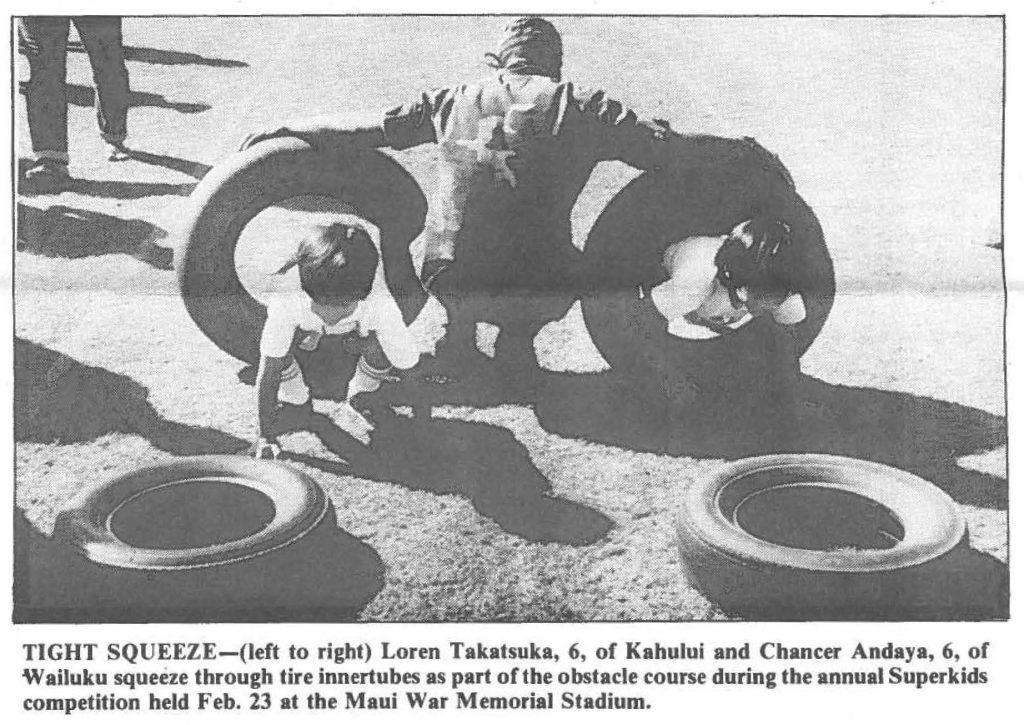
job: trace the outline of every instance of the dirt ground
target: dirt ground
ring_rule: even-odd
[[[876,460],[919,474],[949,492],[967,516],[972,548],[1005,563],[1007,545],[1000,204],[1001,28],[997,19],[563,19],[567,75],[610,92],[643,114],[669,119],[678,130],[752,136],[781,157],[822,222],[836,265],[838,298],[824,331],[804,358],[799,420],[808,449]],[[128,19],[124,25],[133,93],[129,146],[144,153],[124,163],[104,162],[91,108],[89,70],[83,53],[70,53],[72,175],[79,180],[69,192],[17,199],[16,308],[16,503],[39,530],[49,532],[57,513],[82,486],[172,456],[238,450],[253,436],[252,389],[242,364],[219,351],[191,322],[179,298],[170,262],[181,210],[196,182],[250,131],[295,116],[392,106],[424,90],[483,74],[482,56],[503,22],[498,18],[253,18]],[[385,565],[384,581],[359,615],[368,620],[712,619],[724,615],[687,582],[679,565],[674,527],[683,491],[729,458],[720,451],[659,452],[637,435],[643,424],[626,406],[587,334],[578,306],[539,334],[534,345],[548,374],[536,406],[487,395],[443,404],[407,444],[410,423],[400,415],[387,426],[396,461],[388,470],[352,471],[310,433],[289,435],[285,444],[329,493],[342,528],[375,550]],[[573,211],[578,243],[607,201],[635,173],[620,164],[601,166]],[[424,186],[431,182],[429,149],[397,154]],[[21,98],[16,111],[18,156],[29,150]],[[561,521],[558,537],[538,523]]]

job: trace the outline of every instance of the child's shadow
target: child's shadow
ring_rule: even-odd
[[[404,485],[412,489],[467,496],[479,513],[491,519],[507,532],[534,542],[589,545],[603,538],[612,527],[612,521],[601,513],[587,506],[553,495],[551,484],[533,464],[526,449],[507,429],[487,424],[443,419],[403,418],[386,409],[374,413],[376,427],[370,447],[364,447],[322,414],[292,408],[278,418],[281,431],[308,431],[314,433],[330,451],[347,461],[348,465],[301,454],[286,454],[286,458],[338,475],[347,475]]]

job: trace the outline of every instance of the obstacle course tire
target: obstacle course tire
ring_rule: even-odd
[[[772,168],[764,163],[769,153],[751,141],[737,141],[736,154],[726,163],[701,158],[699,152],[669,172],[652,170],[631,181],[614,197],[596,221],[585,244],[584,267],[587,284],[582,303],[585,322],[595,345],[615,371],[666,380],[681,372],[694,378],[734,380],[755,360],[763,357],[766,348],[789,350],[797,359],[808,349],[824,325],[835,297],[834,270],[821,227],[812,211],[794,189],[788,175],[780,164]],[[707,339],[685,339],[668,334],[665,321],[651,305],[647,292],[665,276],[661,266],[664,252],[670,244],[691,236],[720,236],[758,211],[770,212],[788,223],[802,263],[798,272],[808,317],[798,325],[782,326],[761,317],[731,333]]]
[[[238,456],[198,456],[177,459],[164,464],[142,468],[114,479],[86,492],[58,517],[54,537],[76,549],[89,560],[104,565],[135,569],[160,570],[197,568],[228,564],[259,556],[292,543],[306,535],[322,521],[328,509],[327,498],[315,481],[284,464]],[[245,487],[265,496],[273,509],[272,519],[258,530],[242,538],[183,548],[143,548],[122,540],[116,532],[113,522],[119,510],[133,500],[168,487],[210,482]],[[185,525],[169,512],[168,526]]]
[[[909,473],[880,464],[837,456],[813,454],[759,456],[734,462],[688,490],[677,525],[681,558],[691,581],[728,612],[761,619],[823,619],[920,618],[934,598],[927,593],[943,585],[944,577],[934,577],[931,567],[967,539],[964,516],[949,496],[933,485]]]
[[[258,362],[258,343],[266,313],[265,307],[250,295],[239,280],[235,263],[235,248],[244,226],[263,210],[287,198],[311,195],[338,198],[380,229],[386,273],[393,292],[392,275],[401,276],[402,303],[406,289],[418,288],[407,248],[423,229],[427,203],[417,183],[398,163],[379,151],[363,149],[317,150],[297,138],[280,138],[260,142],[213,169],[193,191],[183,229],[181,244],[175,255],[179,287],[190,316],[213,343],[232,356],[250,363]],[[422,305],[423,299],[410,301],[411,305]]]

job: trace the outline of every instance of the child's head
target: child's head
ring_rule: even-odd
[[[335,223],[328,225],[315,225],[299,244],[297,263],[302,290],[315,302],[326,307],[346,307],[363,300],[370,294],[379,259],[378,251],[368,233],[361,226],[343,223]]]
[[[717,279],[729,292],[735,306],[742,304],[754,314],[776,308],[794,291],[794,259],[790,228],[785,222],[769,215],[757,215],[752,218],[738,224],[727,236],[716,256],[715,263],[718,269]]]

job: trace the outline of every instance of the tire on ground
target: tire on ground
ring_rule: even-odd
[[[28,579],[21,588],[19,616],[25,621],[72,622],[344,621],[353,619],[383,586],[384,563],[373,549],[340,529],[332,505],[316,482],[289,465],[239,456],[201,456],[181,458],[130,472],[84,492],[57,518],[52,539],[41,538],[26,550]],[[215,485],[214,489],[173,489],[197,484]],[[223,489],[231,485],[244,489],[225,497]]]
[[[164,464],[141,468],[87,491],[70,507],[59,515],[54,535],[77,549],[88,559],[100,564],[127,568],[153,570],[190,569],[234,563],[262,555],[298,540],[319,524],[327,512],[328,504],[323,491],[315,481],[284,464],[238,456],[198,456],[177,459]],[[116,534],[112,526],[113,516],[125,504],[155,490],[174,485],[185,485],[198,481],[213,481],[232,484],[253,490],[266,497],[273,508],[273,518],[256,532],[238,539],[187,548],[143,548],[127,543]]]
[[[964,517],[954,502],[937,487],[909,473],[875,463],[836,456],[813,454],[789,454],[748,458],[730,464],[687,490],[677,525],[681,561],[690,581],[728,613],[753,619],[785,620],[798,619],[940,619],[957,613],[945,610],[941,590],[950,586],[942,562],[966,544],[967,531]]]
[[[258,362],[258,341],[266,313],[265,307],[250,295],[239,280],[235,263],[235,248],[244,226],[263,210],[286,199],[308,194],[334,197],[352,206],[356,213],[379,227],[389,246],[381,251],[386,261],[397,249],[397,269],[405,261],[411,274],[411,262],[400,259],[423,228],[427,203],[416,181],[396,162],[377,150],[355,149],[316,150],[297,138],[282,138],[261,142],[213,169],[194,190],[183,228],[182,243],[175,256],[179,287],[190,316],[215,344],[230,355],[250,363]]]
[[[614,371],[645,379],[653,378],[670,392],[677,375],[725,386],[763,365],[766,351],[794,361],[806,351],[822,329],[835,296],[834,270],[821,228],[813,212],[794,189],[785,170],[765,162],[768,153],[752,142],[736,141],[736,152],[726,164],[695,154],[673,172],[648,172],[633,180],[615,196],[596,221],[585,244],[583,315],[593,341]],[[793,240],[804,260],[799,275],[807,309],[806,321],[787,328],[767,319],[756,319],[728,335],[702,340],[687,340],[668,334],[662,317],[639,295],[665,278],[661,265],[665,249],[672,243],[696,235],[722,235],[761,209],[777,215],[791,227]]]

